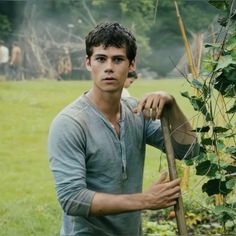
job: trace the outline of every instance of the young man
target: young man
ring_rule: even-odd
[[[74,236],[89,235],[98,236],[135,236],[142,235],[141,218],[141,209],[158,209],[173,206],[180,193],[180,179],[168,181],[164,175],[146,191],[142,193],[142,183],[146,143],[163,150],[163,138],[159,119],[164,107],[168,107],[174,147],[176,157],[181,158],[189,157],[195,152],[197,148],[189,149],[197,141],[192,128],[172,96],[164,92],[156,92],[148,94],[138,102],[133,98],[121,99],[122,90],[129,71],[135,71],[136,42],[132,33],[117,23],[104,23],[95,27],[86,37],[86,67],[90,71],[93,82],[92,88],[59,113],[51,125],[49,136],[49,158],[52,171],[54,175],[57,195],[63,211],[61,235]]]
[[[133,82],[138,78],[137,73],[134,71],[130,72],[129,72],[126,80],[125,81],[123,88],[121,97],[123,98],[131,96],[130,95],[128,89]]]

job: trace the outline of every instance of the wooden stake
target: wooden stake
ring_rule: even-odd
[[[190,72],[192,75],[193,79],[197,79],[195,78],[197,77],[196,70],[193,59],[190,47],[186,34],[183,22],[180,14],[179,11],[178,5],[176,1],[174,1],[176,9],[176,14],[180,30],[183,40],[186,52],[187,61],[189,68]]]
[[[161,124],[163,132],[165,146],[169,172],[170,180],[173,180],[178,178],[176,167],[174,152],[171,141],[170,134],[168,118],[166,109],[164,109],[163,112],[161,119]],[[185,219],[183,203],[182,198],[182,196],[180,195],[175,206],[174,207],[176,215],[177,224],[178,230],[179,235],[183,236],[187,236],[188,235],[186,223]]]

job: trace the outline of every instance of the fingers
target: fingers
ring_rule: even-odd
[[[167,191],[167,196],[171,199],[175,199],[179,197],[180,195],[180,186],[176,186],[176,187],[172,189],[169,189],[168,193]]]
[[[149,195],[148,202],[150,205],[149,209],[157,209],[164,208],[175,205],[177,201],[181,194],[180,185],[180,179],[177,179],[170,181],[167,180],[167,172],[163,172],[158,180],[146,193]]]
[[[154,93],[151,93],[147,95],[142,99],[139,102],[137,106],[133,111],[135,113],[140,114],[142,111],[145,119],[150,119],[154,120],[156,119],[160,119],[161,114],[165,105],[170,104],[172,103],[174,99],[173,98],[172,96],[164,92],[158,92]]]
[[[156,183],[156,184],[165,183],[167,181],[168,173],[169,172],[165,171],[161,173],[160,177]]]
[[[146,95],[144,98],[140,100],[136,108],[134,108],[133,112],[139,114],[140,114],[143,109],[144,109],[146,102]]]
[[[151,119],[155,120],[156,118],[156,113],[158,106],[158,102],[159,102],[155,94],[151,94],[147,96],[146,96],[144,108],[144,111],[143,109],[145,119]]]
[[[175,179],[167,183],[168,187],[173,188],[176,186],[179,186],[181,181],[180,178],[176,178],[178,179]]]
[[[173,206],[177,203],[177,200],[172,200],[174,201],[171,201],[167,203],[165,208]]]

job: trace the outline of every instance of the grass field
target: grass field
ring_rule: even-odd
[[[29,236],[27,235],[47,236],[58,235],[60,224],[60,209],[56,199],[55,194],[52,176],[48,166],[47,153],[47,136],[50,123],[58,111],[77,97],[83,92],[89,89],[92,81],[57,81],[40,80],[36,81],[8,82],[0,82],[0,119],[1,123],[0,128],[0,171],[1,175],[0,196],[0,236]],[[138,80],[129,90],[132,95],[139,98],[147,92],[158,90],[164,90],[169,92],[175,96],[178,102],[189,118],[191,118],[193,111],[187,100],[181,97],[180,92],[189,89],[185,80],[179,80],[168,80],[148,81]],[[156,180],[159,174],[160,160],[160,153],[152,148],[148,148],[145,169],[144,189],[153,181]],[[165,161],[162,157],[161,168],[165,168]]]

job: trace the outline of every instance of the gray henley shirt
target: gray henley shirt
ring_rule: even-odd
[[[142,114],[134,114],[132,111],[137,104],[137,100],[133,98],[126,98],[121,100],[120,138],[116,133],[109,122],[105,117],[88,99],[84,94],[76,100],[61,111],[52,122],[49,133],[49,162],[54,176],[57,196],[63,210],[61,232],[61,236],[137,236],[142,235],[141,218],[141,211],[112,215],[108,215],[96,217],[89,215],[91,203],[95,192],[118,194],[138,193],[142,191],[142,185],[146,143],[163,150],[163,137],[159,120],[151,121],[146,121]],[[181,145],[174,142],[174,148],[176,156],[183,157],[189,149],[189,145]]]

